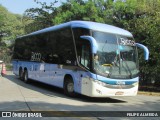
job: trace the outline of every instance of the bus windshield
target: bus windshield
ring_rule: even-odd
[[[106,33],[103,32],[93,31],[92,34],[95,39],[96,40],[98,45],[98,49],[97,54],[94,55],[94,69],[96,72],[96,73],[106,77],[113,78],[123,79],[127,79],[137,77],[139,72],[138,69],[138,62],[137,49],[134,42],[133,38],[124,36]]]

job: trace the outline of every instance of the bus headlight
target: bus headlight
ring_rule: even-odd
[[[131,85],[136,86],[138,85],[138,82],[136,82]]]
[[[105,87],[107,84],[98,80],[95,80],[96,83],[100,85]]]

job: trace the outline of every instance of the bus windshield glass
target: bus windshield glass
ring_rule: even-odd
[[[107,77],[117,79],[128,79],[132,78],[137,77],[139,72],[138,69],[138,62],[137,49],[135,45],[135,43],[132,37],[129,37],[118,35],[106,33],[103,32],[93,31],[92,34],[95,39],[96,40],[98,45],[98,49],[97,54],[94,55],[94,70],[95,70],[97,74]]]

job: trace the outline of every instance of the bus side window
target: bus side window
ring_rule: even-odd
[[[90,69],[90,56],[91,56],[90,52],[90,48],[88,44],[84,44],[86,45],[82,45],[82,50],[81,48],[82,52],[81,50],[80,62],[82,66],[83,65],[85,68]]]

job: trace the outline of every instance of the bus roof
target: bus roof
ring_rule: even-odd
[[[111,25],[100,23],[88,21],[72,21],[65,23],[58,25],[57,25],[47,28],[31,33],[27,35],[21,36],[22,37],[33,35],[39,34],[47,32],[53,31],[66,27],[77,28],[77,27],[89,29],[97,31],[105,32],[110,33],[122,35],[130,37],[133,37],[133,35],[128,31],[121,28],[116,27]]]
[[[84,21],[72,21],[72,27],[75,28],[73,27],[78,27],[87,28],[93,30],[104,32],[116,34],[123,35],[127,36],[132,37],[132,34],[128,31],[121,28],[120,28],[110,25],[96,22]]]

